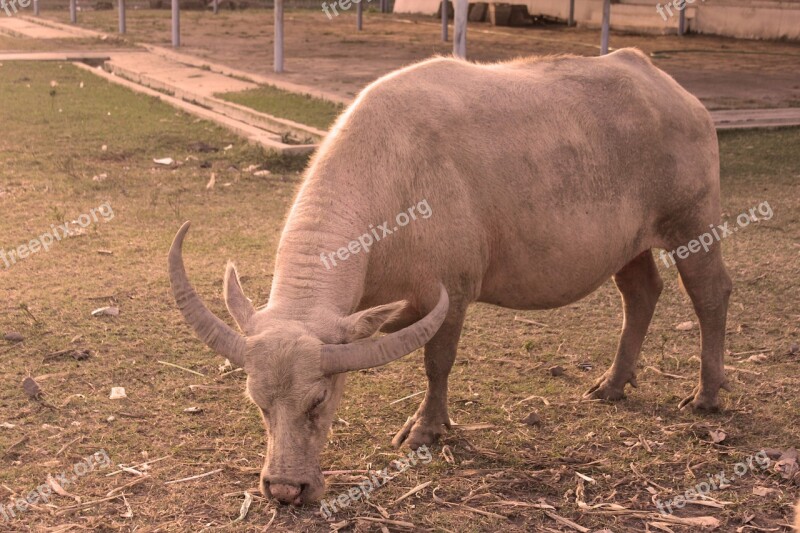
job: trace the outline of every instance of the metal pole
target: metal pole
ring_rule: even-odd
[[[212,4],[213,6],[213,12],[214,14],[218,14],[219,4],[218,0],[213,0]]]
[[[605,55],[608,53],[609,45],[609,37],[610,15],[610,0],[604,0],[603,3],[602,20],[601,43],[601,51],[600,55]]]
[[[284,42],[283,9],[283,0],[275,0],[274,25],[274,71],[281,74],[284,70]]]
[[[468,4],[468,0],[455,0],[454,28],[453,51],[454,56],[462,59],[466,59],[466,40],[467,26]]]
[[[35,16],[39,16],[40,12],[39,11],[39,0],[33,0],[33,6],[34,14]]]
[[[126,13],[125,0],[118,0],[119,16],[119,34],[126,34]]]
[[[441,5],[442,40],[444,42],[448,42],[448,24],[449,4],[449,0],[442,0]]]
[[[76,0],[70,0],[69,8],[70,12],[70,20],[71,24],[76,24],[77,22],[77,9]]]
[[[180,47],[180,15],[179,0],[172,0],[171,7],[172,21],[172,46],[176,48]]]
[[[684,9],[679,10],[679,20],[678,35],[682,37],[685,33],[686,26],[685,13],[685,3],[684,5]]]
[[[357,4],[357,31],[362,31],[363,27],[363,2],[367,0],[360,0]]]
[[[569,3],[568,27],[571,27],[575,25],[574,14],[574,4],[575,0],[570,0]]]

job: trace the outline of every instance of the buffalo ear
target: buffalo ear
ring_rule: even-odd
[[[238,276],[236,269],[233,263],[229,261],[226,268],[224,283],[224,297],[227,308],[241,330],[244,331],[247,324],[255,312],[254,306],[244,294]]]
[[[351,315],[342,320],[345,331],[345,342],[348,343],[361,339],[369,337],[379,331],[382,326],[389,322],[396,320],[407,306],[407,301],[399,301],[382,305],[367,309]]]

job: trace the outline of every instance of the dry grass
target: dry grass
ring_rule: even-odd
[[[70,66],[5,63],[0,80],[0,210],[0,248],[21,245],[56,223],[110,200],[116,217],[0,272],[0,332],[17,331],[26,337],[22,344],[0,344],[0,423],[16,426],[0,429],[0,502],[21,496],[98,450],[105,450],[116,467],[158,459],[142,477],[126,472],[109,477],[106,470],[93,471],[66,488],[88,505],[60,495],[0,527],[4,531],[146,531],[255,530],[326,531],[332,527],[360,531],[576,531],[558,516],[591,530],[646,531],[656,509],[651,498],[670,499],[719,470],[731,477],[735,464],[762,449],[799,446],[800,355],[789,348],[800,340],[798,301],[800,129],[722,135],[724,210],[732,217],[766,199],[774,210],[774,219],[753,225],[724,241],[725,256],[736,285],[730,312],[728,344],[733,392],[725,395],[725,412],[704,417],[675,408],[697,378],[698,331],[676,331],[675,324],[694,319],[689,301],[677,290],[674,268],[663,272],[667,286],[644,348],[638,389],[620,404],[579,403],[579,396],[610,363],[621,323],[620,299],[610,283],[577,304],[553,311],[520,313],[479,304],[470,311],[451,383],[451,417],[462,426],[433,448],[434,461],[411,469],[326,523],[314,510],[279,507],[262,499],[256,490],[264,443],[257,411],[243,399],[243,373],[219,374],[220,360],[195,340],[171,301],[165,265],[167,247],[180,222],[191,218],[195,224],[185,252],[190,277],[215,313],[225,315],[220,285],[226,259],[237,259],[247,293],[259,304],[267,301],[277,240],[298,179],[297,162],[272,160],[218,128],[101,81]],[[400,455],[388,442],[419,402],[419,396],[393,403],[426,387],[420,352],[393,365],[352,375],[322,465],[332,470],[382,469]],[[688,506],[675,515],[716,517],[722,532],[747,524],[784,532],[799,488],[773,471],[756,469],[711,495],[723,508]],[[352,487],[359,473],[328,475],[328,498]],[[34,375],[52,409],[25,397],[21,381]],[[614,503],[641,514],[609,514],[580,506]],[[91,317],[91,311],[106,304],[120,307],[119,317]],[[78,362],[68,354],[46,357],[64,349],[90,350],[91,358]],[[247,518],[235,524],[247,490],[255,497]],[[151,160],[169,156],[183,163],[179,168],[158,167]],[[273,174],[258,178],[243,170],[252,165],[265,165]],[[763,364],[746,362],[742,351],[767,354]],[[520,423],[533,410],[543,419],[539,428]],[[109,400],[112,386],[126,387],[128,399]],[[729,437],[713,444],[708,430],[723,428]],[[197,152],[198,141],[221,149],[216,153]],[[766,497],[752,494],[756,485],[777,490]],[[395,504],[402,495],[428,481],[430,485]],[[216,471],[208,477],[171,484],[167,482]],[[547,368],[564,366],[564,376],[552,378]],[[216,173],[216,188],[205,190],[211,173]],[[696,531],[696,527],[672,525],[672,531]],[[545,326],[513,320],[515,315]],[[51,97],[50,79],[59,84]]]

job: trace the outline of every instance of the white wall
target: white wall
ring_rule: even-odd
[[[697,0],[686,10],[689,31],[743,38],[783,39],[800,40],[800,0],[784,0],[749,2],[745,0]],[[611,25],[613,29],[631,30],[655,33],[673,33],[677,30],[678,20],[677,12],[665,22],[656,10],[656,3],[666,4],[669,0],[654,0],[650,3],[637,0],[635,4],[630,0],[623,0],[623,3],[612,4],[611,15]],[[569,12],[569,0],[504,0],[528,4],[530,14],[542,14],[566,20]],[[599,27],[602,14],[602,0],[575,0],[575,20],[581,27]],[[435,14],[439,5],[439,0],[395,0],[394,13],[412,13]]]

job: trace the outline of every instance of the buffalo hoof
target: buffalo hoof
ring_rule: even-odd
[[[442,421],[436,421],[415,415],[413,417],[409,417],[402,429],[398,432],[392,441],[393,446],[399,448],[405,444],[409,446],[412,450],[431,445],[439,439],[451,426],[449,418],[445,416],[446,422]]]
[[[701,413],[714,413],[720,411],[720,403],[718,394],[706,394],[696,389],[691,395],[683,399],[679,404],[679,409],[683,410],[687,407],[691,407],[693,411]]]
[[[616,385],[611,382],[610,375],[610,371],[608,371],[599,378],[591,388],[584,393],[583,398],[585,399],[611,401],[618,401],[625,398],[624,387],[629,382],[634,388],[638,386],[635,376],[632,376],[621,385]]]

